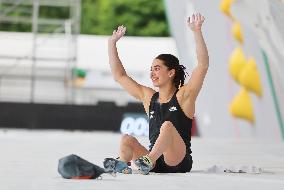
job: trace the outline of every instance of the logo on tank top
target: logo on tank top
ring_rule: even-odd
[[[177,108],[174,106],[173,106],[169,108],[169,111],[174,112],[172,111],[177,111]]]
[[[150,114],[149,118],[152,119],[154,116],[153,117],[154,111],[151,111]]]

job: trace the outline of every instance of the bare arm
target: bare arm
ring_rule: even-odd
[[[122,26],[119,26],[117,30],[114,30],[112,36],[109,38],[108,43],[108,48],[109,62],[112,74],[115,80],[116,81],[131,95],[137,99],[142,101],[144,105],[146,112],[148,112],[148,108],[150,103],[150,100],[152,96],[155,91],[152,89],[139,84],[134,80],[130,77],[127,74],[125,70],[119,57],[116,45],[117,41],[124,35],[126,31],[126,27]]]
[[[191,100],[189,101],[195,101],[201,88],[209,66],[209,60],[208,51],[202,34],[201,27],[205,19],[203,16],[198,13],[194,15],[188,20],[188,25],[191,29],[193,31],[196,45],[196,49],[198,64],[194,69],[192,73],[192,75],[188,83],[185,85],[184,98],[189,99]]]
[[[118,81],[122,77],[126,76],[126,72],[119,58],[117,49],[116,44],[119,39],[125,34],[126,30],[127,29],[122,26],[119,26],[118,29],[113,31],[113,35],[108,39],[108,50],[109,62],[112,74],[115,80]]]

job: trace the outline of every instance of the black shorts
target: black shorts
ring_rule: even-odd
[[[161,158],[160,156],[156,162],[155,167],[149,172],[162,173],[183,173],[190,172],[192,167],[193,162],[192,159],[191,155],[187,153],[184,158],[178,165],[174,166],[170,166],[166,164],[164,160],[164,156],[162,154]]]

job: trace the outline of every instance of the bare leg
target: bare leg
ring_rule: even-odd
[[[158,158],[163,154],[164,155],[164,159],[167,164],[171,166],[175,166],[179,164],[183,159],[186,153],[186,148],[185,144],[183,140],[179,134],[176,129],[170,121],[165,121],[162,125],[161,127],[159,136],[154,145],[154,146],[148,156],[154,164]]]
[[[123,135],[122,139],[121,139],[119,156],[121,161],[128,162],[132,160],[135,160],[140,157],[149,153],[149,152],[145,147],[141,145],[135,137],[128,135]]]

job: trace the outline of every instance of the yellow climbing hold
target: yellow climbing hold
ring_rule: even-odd
[[[243,38],[242,29],[240,23],[235,21],[232,27],[232,33],[235,39],[242,44],[243,44]]]
[[[222,0],[220,6],[221,11],[225,14],[230,17],[232,17],[230,9],[231,8],[231,4],[232,4],[234,0]]]
[[[229,69],[230,73],[234,79],[238,82],[239,82],[239,75],[247,63],[246,64],[246,59],[244,54],[241,48],[239,47],[237,47],[233,52],[230,57],[229,62]]]
[[[245,66],[241,72],[239,76],[239,78],[240,84],[241,84],[249,90],[253,92],[260,97],[262,96],[262,88],[260,80],[260,76],[258,71],[257,66],[254,59],[252,58],[250,58]]]
[[[230,108],[230,113],[235,117],[244,119],[250,122],[254,123],[254,118],[253,107],[251,99],[248,92],[245,88],[242,88],[238,94],[236,95],[231,103]]]

